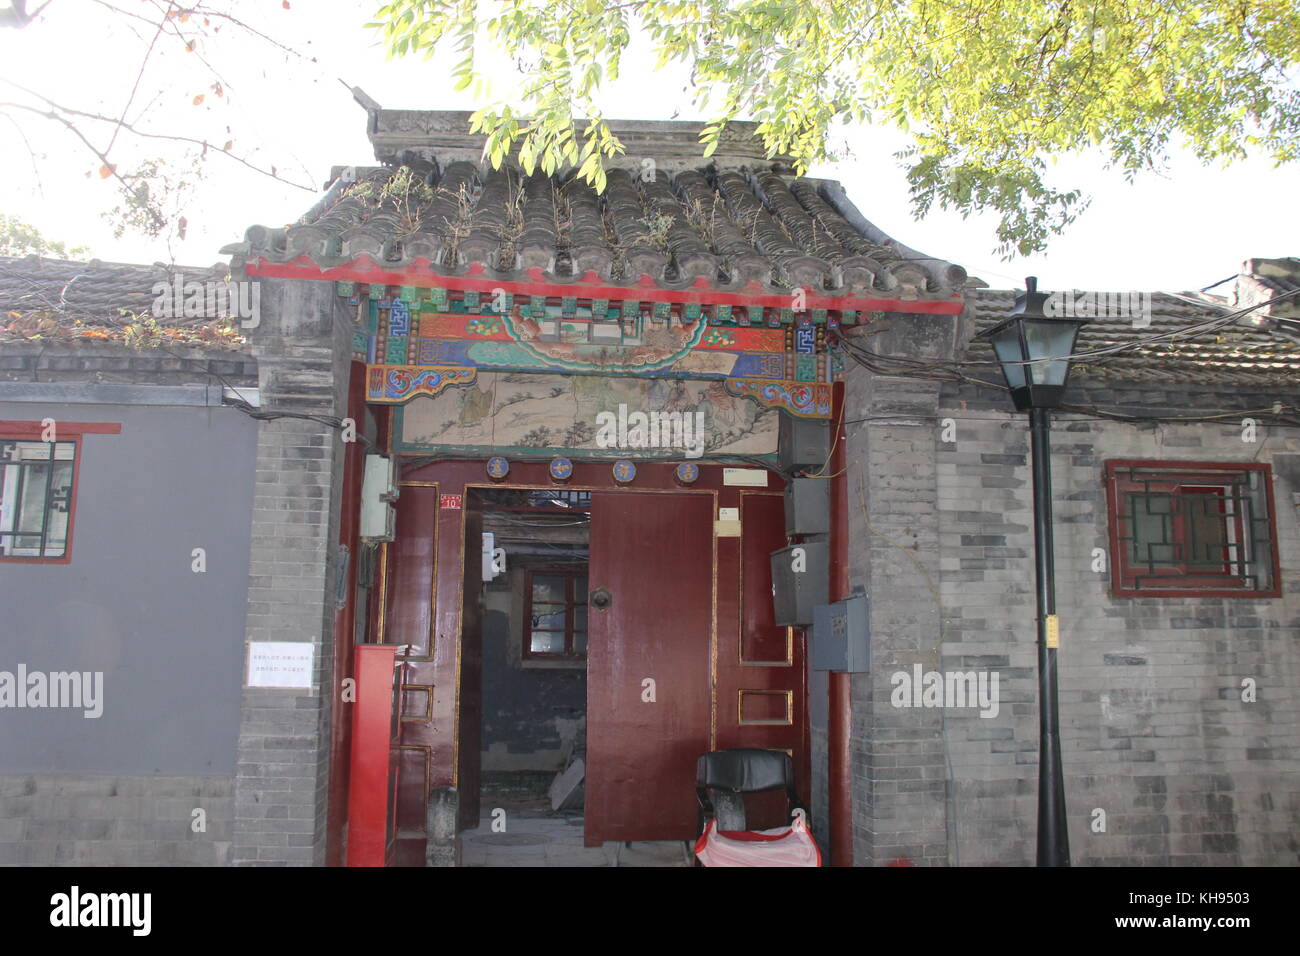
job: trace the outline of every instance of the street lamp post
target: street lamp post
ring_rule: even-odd
[[[1058,407],[1068,381],[1070,362],[1081,321],[1048,316],[1043,307],[1049,295],[1037,291],[1035,276],[1026,280],[1026,293],[1018,295],[1010,318],[980,335],[990,339],[1017,411],[1028,411],[1030,421],[1037,601],[1040,736],[1037,829],[1037,866],[1070,866],[1060,745],[1057,664],[1059,625],[1056,614],[1051,499],[1050,448],[1050,409]]]

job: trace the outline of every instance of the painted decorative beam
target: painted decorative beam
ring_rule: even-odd
[[[731,394],[749,398],[766,407],[779,408],[796,417],[814,419],[829,419],[831,412],[831,398],[832,388],[831,384],[781,380],[770,380],[746,378],[733,378],[725,380],[727,391]]]
[[[702,304],[788,309],[792,301],[788,294],[772,294],[754,281],[749,288],[738,291],[717,291],[704,276],[685,289],[661,289],[648,275],[630,286],[604,285],[594,273],[572,283],[559,284],[546,281],[540,268],[529,269],[530,281],[496,279],[486,274],[481,264],[473,265],[465,275],[442,275],[431,269],[424,258],[400,270],[384,269],[364,255],[348,264],[323,269],[305,255],[281,264],[262,258],[247,261],[243,269],[248,276],[368,283],[373,285],[423,287],[440,291],[439,307],[445,308],[446,291],[492,293],[499,289],[512,296],[579,297],[623,301],[634,297],[644,302],[665,302],[683,304],[697,315]],[[964,307],[961,296],[938,299],[881,298],[858,296],[828,296],[805,294],[803,308],[926,314],[959,314]]]
[[[469,366],[418,366],[396,365],[367,365],[367,401],[372,403],[401,404],[418,395],[436,396],[450,386],[465,386],[473,383],[477,376],[477,368]]]

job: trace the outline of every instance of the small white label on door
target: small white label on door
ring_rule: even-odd
[[[740,521],[740,509],[735,507],[720,507],[718,514],[718,521]]]
[[[723,486],[768,487],[768,471],[761,469],[733,468],[723,468]]]

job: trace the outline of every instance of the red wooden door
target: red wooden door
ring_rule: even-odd
[[[734,593],[739,604],[720,600],[719,617],[734,627],[735,642],[720,640],[717,670],[716,749],[751,748],[782,750],[793,756],[798,792],[806,804],[810,795],[810,751],[807,694],[806,640],[803,631],[775,624],[769,554],[786,546],[783,495],[764,491],[742,491],[739,496],[742,536],[729,541],[739,544],[739,585]],[[756,830],[788,823],[785,793],[752,794],[747,800],[747,825]]]
[[[612,596],[608,609],[589,608],[587,755],[585,806],[585,843],[594,846],[606,841],[693,839],[697,821],[694,776],[696,759],[709,749],[714,631],[713,496],[708,494],[611,492],[592,494],[589,584],[593,593],[602,588]]]
[[[481,499],[476,494],[465,494],[463,500],[465,536],[463,544],[464,577],[461,616],[461,664],[459,730],[457,744],[459,748],[457,779],[459,783],[459,826],[465,830],[479,826],[481,787],[482,692],[482,615],[481,611],[482,569],[481,553],[483,520]]]

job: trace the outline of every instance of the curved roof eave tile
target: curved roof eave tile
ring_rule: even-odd
[[[579,290],[593,281],[620,288],[650,287],[678,291],[694,287],[736,294],[786,295],[798,287],[825,300],[872,297],[872,293],[920,301],[960,297],[966,272],[952,263],[917,255],[874,228],[847,200],[839,183],[788,176],[776,166],[682,169],[673,174],[616,168],[608,170],[608,189],[600,195],[568,171],[555,176],[525,175],[511,163],[493,171],[463,158],[442,165],[420,161],[407,194],[387,192],[396,168],[342,167],[326,194],[300,222],[279,229],[258,225],[248,228],[244,241],[223,248],[239,262],[295,263],[304,257],[322,269],[366,262],[396,270],[427,265],[437,275],[545,282]]]

